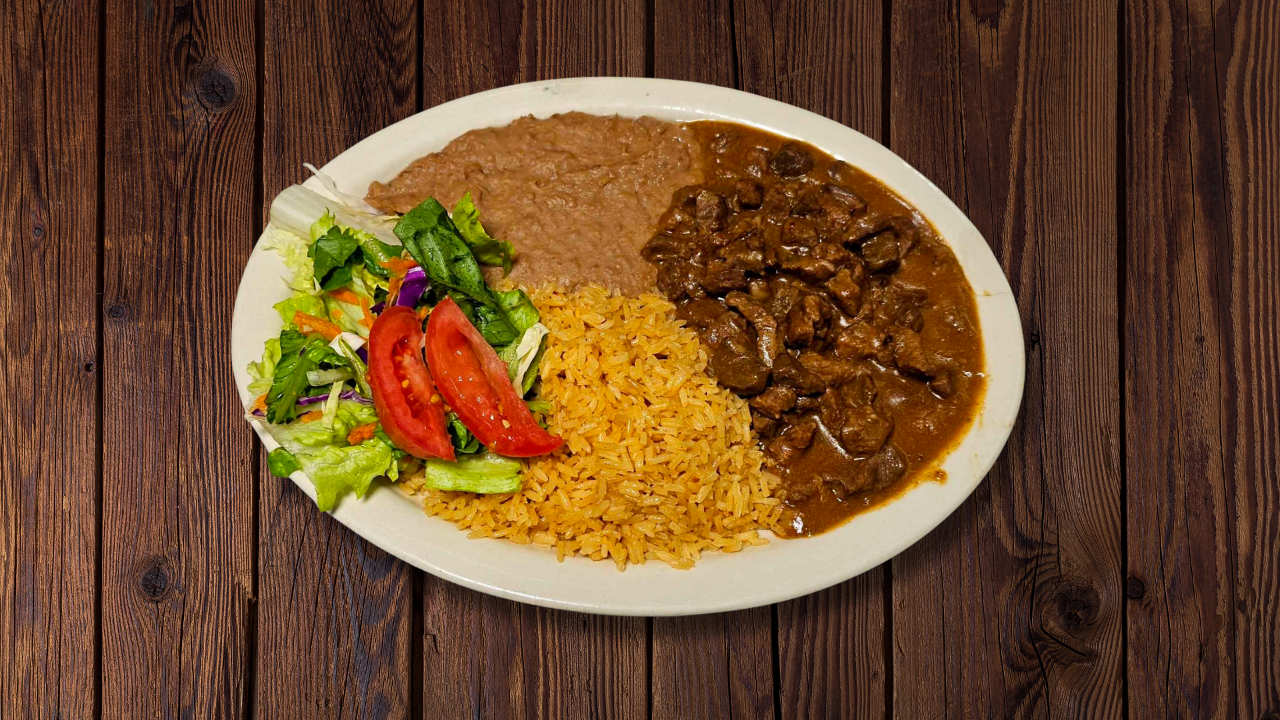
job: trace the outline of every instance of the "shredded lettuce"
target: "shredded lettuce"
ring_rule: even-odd
[[[438,490],[489,494],[501,494],[518,492],[521,488],[521,463],[516,460],[505,458],[489,452],[459,456],[456,463],[433,459],[427,460],[425,464],[424,485]]]
[[[268,226],[265,238],[262,241],[262,248],[276,252],[283,260],[289,275],[287,282],[290,288],[299,293],[310,293],[314,291],[314,275],[312,261],[308,254],[310,243],[302,237],[286,230]]]
[[[248,363],[248,372],[252,379],[247,387],[255,397],[269,391],[274,377],[276,368],[281,356],[280,341],[278,337],[269,339],[265,344],[261,361]]]
[[[545,338],[549,333],[548,328],[540,323],[536,323],[525,331],[519,342],[511,344],[498,350],[499,358],[508,364],[509,375],[518,394],[522,396],[529,392],[537,378],[537,370],[545,350]]]

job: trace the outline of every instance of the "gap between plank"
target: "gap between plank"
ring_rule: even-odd
[[[98,27],[97,128],[97,207],[96,230],[97,239],[96,284],[97,311],[95,315],[95,349],[97,368],[95,395],[95,500],[94,665],[93,716],[101,720],[102,714],[103,675],[102,652],[103,543],[104,405],[105,346],[103,320],[105,300],[105,208],[106,82],[105,78],[107,22],[105,4],[99,7]]]
[[[1126,374],[1127,366],[1126,330],[1127,318],[1127,138],[1126,130],[1128,54],[1126,48],[1126,2],[1120,2],[1117,7],[1116,51],[1118,56],[1117,70],[1116,123],[1116,185],[1117,297],[1117,329],[1119,356],[1119,480],[1121,559],[1122,576],[1115,593],[1121,606],[1121,629],[1123,654],[1121,660],[1122,715],[1129,718],[1128,665],[1129,632],[1128,614],[1129,602],[1125,589],[1129,572],[1127,525],[1127,415],[1126,408],[1127,386]]]

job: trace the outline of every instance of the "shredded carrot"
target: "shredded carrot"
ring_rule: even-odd
[[[363,314],[362,324],[367,328],[372,328],[374,320],[370,310],[370,304],[367,298],[360,298],[359,304]]]
[[[420,265],[417,262],[409,258],[400,257],[391,259],[378,263],[383,267],[387,268],[395,275],[402,277],[411,269]]]
[[[331,317],[334,321],[341,319],[344,315],[343,311],[337,307],[333,307],[330,312]]]
[[[392,276],[389,281],[388,296],[387,295],[388,301],[393,300],[397,295],[402,283],[402,278],[399,276]]]
[[[251,411],[261,411],[265,412],[267,409],[267,394],[265,393],[257,397],[251,408]]]
[[[418,310],[417,315],[420,320],[425,320],[430,312],[430,308],[426,307],[423,307]]]
[[[373,437],[377,426],[377,422],[359,426],[355,428],[348,434],[347,439],[348,443],[352,445],[357,445]]]
[[[331,341],[340,335],[342,331],[340,327],[329,321],[297,310],[293,318],[293,323],[304,333],[316,333]]]
[[[360,305],[360,300],[358,296],[350,290],[345,288],[342,288],[328,292],[329,296],[337,300],[354,305]]]
[[[311,422],[321,420],[324,414],[321,410],[314,410],[299,416],[298,420],[302,422]]]

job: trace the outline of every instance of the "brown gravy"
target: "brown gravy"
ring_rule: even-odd
[[[971,424],[986,385],[975,297],[956,258],[926,219],[876,179],[810,145],[732,123],[700,122],[688,125],[704,152],[703,182],[678,190],[643,253],[659,269],[658,285],[689,324],[699,330],[711,356],[711,370],[721,384],[750,400],[755,428],[776,471],[783,480],[782,493],[788,508],[787,536],[819,534],[924,479],[941,479],[936,464]]]

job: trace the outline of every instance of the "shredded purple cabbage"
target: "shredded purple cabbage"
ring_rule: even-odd
[[[372,400],[366,398],[358,393],[354,390],[346,390],[339,395],[339,399],[354,401],[366,405],[372,405]],[[326,401],[329,395],[325,394],[299,398],[296,404],[302,406],[310,405],[320,403]]]
[[[377,315],[381,313],[385,308],[385,301],[380,301],[371,307],[370,311],[373,315]]]
[[[368,362],[368,352],[366,346],[362,345],[361,347],[357,348],[355,352],[360,358],[363,362]]]
[[[429,285],[426,273],[421,267],[414,267],[407,272],[401,285],[399,293],[395,301],[396,306],[413,308],[419,301]]]

